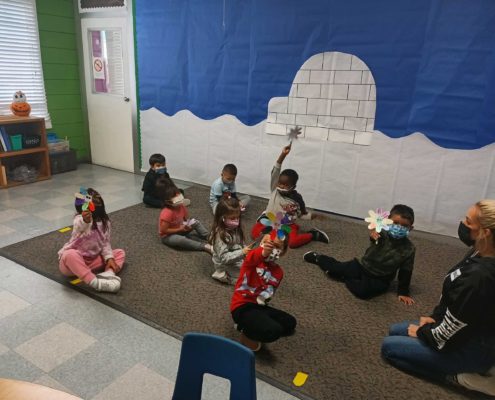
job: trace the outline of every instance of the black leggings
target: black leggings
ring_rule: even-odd
[[[345,262],[341,262],[331,257],[323,255],[319,255],[317,259],[317,265],[331,277],[343,281],[350,292],[360,299],[368,299],[381,294],[387,291],[393,278],[389,276],[383,277],[379,277],[373,276],[363,268],[363,266],[355,259]]]
[[[232,313],[233,320],[237,323],[238,329],[245,334],[248,338],[264,343],[268,343],[276,341],[281,337],[290,335],[294,332],[297,322],[293,316],[283,311],[268,306],[264,306],[252,303],[248,303],[235,309]]]

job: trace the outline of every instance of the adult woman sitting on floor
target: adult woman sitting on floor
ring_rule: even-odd
[[[458,231],[460,240],[472,248],[466,257],[451,269],[444,280],[441,299],[430,317],[421,317],[417,323],[402,322],[391,326],[389,334],[382,343],[382,356],[393,366],[408,372],[438,381],[457,382],[457,374],[470,373],[485,374],[495,363],[495,200],[483,200],[470,207],[464,220],[460,223]]]

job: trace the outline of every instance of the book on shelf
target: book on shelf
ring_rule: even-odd
[[[0,141],[2,145],[2,146],[5,150],[6,151],[10,151],[12,150],[9,136],[6,131],[4,126],[0,126]]]

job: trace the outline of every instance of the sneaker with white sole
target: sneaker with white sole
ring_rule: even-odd
[[[312,251],[307,251],[303,256],[304,261],[309,262],[307,263],[317,264],[318,256],[319,258],[320,254],[316,252]]]
[[[212,278],[222,283],[228,284],[231,285],[235,284],[236,280],[226,272],[219,272],[215,271],[211,276],[212,276]]]
[[[208,243],[204,245],[204,251],[210,253],[208,254],[213,255],[213,246],[210,244]]]
[[[103,292],[107,292],[114,293],[118,292],[121,286],[121,282],[119,277],[119,279],[103,278],[95,277],[92,282],[91,280],[90,286],[96,290],[96,291]]]
[[[106,271],[98,274],[96,275],[98,278],[109,279],[115,279],[121,282],[121,278],[117,276],[113,270],[110,269]]]
[[[312,240],[315,241],[323,242],[324,243],[329,244],[329,238],[327,234],[323,231],[319,229],[315,228],[312,229],[308,231],[310,232],[307,233],[311,233],[313,236]]]

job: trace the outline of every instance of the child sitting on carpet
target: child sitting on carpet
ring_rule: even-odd
[[[409,296],[409,288],[414,264],[415,248],[407,236],[413,228],[414,218],[414,210],[406,205],[397,204],[391,209],[389,217],[393,222],[388,232],[383,230],[379,234],[374,230],[370,231],[370,244],[364,255],[360,260],[356,259],[346,262],[340,262],[333,258],[311,251],[304,254],[304,260],[319,266],[328,276],[343,280],[350,291],[358,298],[366,299],[385,293],[398,271],[398,300],[408,305],[414,304],[414,300]]]
[[[238,199],[241,204],[241,211],[245,210],[250,201],[250,196],[247,195],[239,196],[236,189],[235,181],[237,174],[237,167],[233,164],[227,164],[222,168],[221,176],[212,183],[210,191],[210,197],[209,202],[213,212],[215,215],[215,210],[219,202],[223,198],[228,198],[232,197]]]
[[[125,252],[120,249],[112,250],[110,242],[111,226],[102,197],[96,190],[88,187],[86,200],[81,201],[80,197],[85,197],[86,192],[77,197],[75,206],[77,213],[74,219],[71,238],[58,253],[59,257],[59,269],[64,276],[76,276],[97,291],[117,293],[121,286],[121,278],[115,275],[122,269],[125,258]],[[93,203],[88,208],[83,210],[83,204]],[[95,275],[95,271],[100,269],[105,271]]]
[[[212,258],[215,270],[211,277],[223,283],[234,284],[235,280],[228,271],[229,267],[239,269],[246,255],[252,249],[243,246],[244,238],[241,222],[241,208],[240,203],[236,198],[232,197],[227,199],[221,199],[216,207],[212,229],[209,241],[213,248],[213,254]],[[234,275],[238,277],[238,271]]]
[[[288,236],[279,236],[275,230],[272,234],[264,235],[259,247],[249,252],[241,268],[240,275],[236,283],[234,292],[231,302],[230,311],[239,331],[241,331],[241,343],[252,350],[257,352],[261,347],[262,343],[274,342],[283,336],[288,336],[294,332],[297,322],[293,316],[285,312],[269,306],[268,303],[272,298],[283,277],[283,269],[275,262],[286,253],[288,245]]]
[[[186,250],[201,251],[205,251],[211,254],[212,250],[211,245],[207,243],[209,233],[199,220],[192,219],[188,219],[188,212],[184,205],[184,197],[175,186],[157,184],[157,192],[162,199],[163,208],[159,217],[159,233],[162,243],[173,248]]]
[[[306,219],[312,219],[311,213],[307,211],[302,196],[295,190],[298,179],[298,173],[291,169],[286,169],[280,173],[281,167],[284,160],[291,150],[291,144],[284,147],[273,168],[271,174],[271,195],[266,210],[258,219],[252,230],[251,234],[254,239],[259,237],[265,227],[260,221],[269,211],[275,215],[280,212],[287,215],[291,220],[291,231],[289,235],[289,247],[294,248],[299,247],[312,241],[318,241],[329,244],[329,239],[326,233],[315,228],[305,233],[299,233],[299,225],[295,223],[297,218]]]
[[[175,186],[167,171],[165,157],[160,153],[150,155],[149,162],[150,168],[145,177],[143,182],[142,189],[144,193],[143,198],[143,202],[150,207],[158,208],[162,208],[162,199],[160,199],[156,191],[156,185],[158,181],[167,179],[171,184]],[[184,205],[187,206],[190,204],[190,199],[184,199]],[[182,190],[179,191],[184,194]]]

